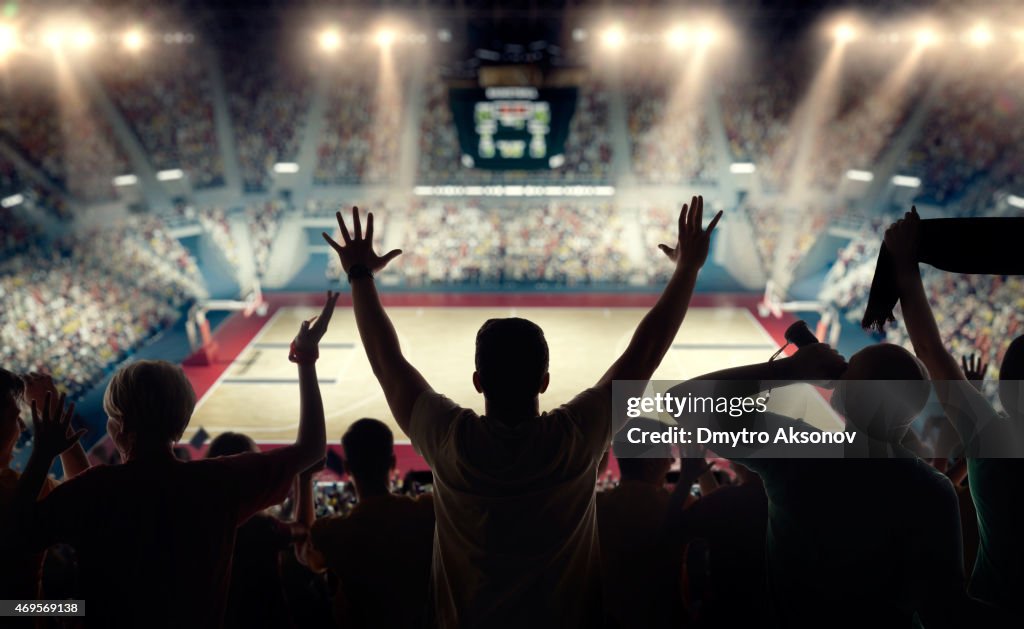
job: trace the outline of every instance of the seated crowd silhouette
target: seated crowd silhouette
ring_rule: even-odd
[[[715,458],[698,449],[651,448],[636,458],[615,439],[628,421],[613,410],[613,382],[650,380],[681,328],[721,211],[704,226],[703,199],[695,196],[679,213],[677,243],[659,246],[674,267],[667,284],[622,353],[593,386],[552,411],[541,412],[538,396],[549,387],[549,355],[543,329],[521,318],[490,319],[477,331],[473,383],[483,398],[483,414],[453,403],[407,360],[373,279],[401,250],[373,251],[374,218],[353,208],[350,224],[337,212],[341,243],[324,234],[347,276],[360,339],[397,424],[430,466],[432,492],[394,492],[394,436],[385,423],[368,417],[354,422],[340,439],[355,504],[342,515],[319,516],[315,477],[325,464],[327,437],[315,362],[339,295],[329,291],[321,315],[302,324],[288,353],[299,374],[300,415],[294,443],[261,452],[245,434],[218,435],[202,460],[182,461],[174,452],[195,408],[196,395],[180,366],[139,359],[116,372],[103,397],[108,432],[123,462],[90,467],[71,419],[75,411],[48,376],[0,371],[0,599],[82,599],[88,611],[68,627],[393,627],[398,628],[939,627],[1018,626],[1024,618],[1024,475],[1019,456],[1024,423],[1024,336],[1011,342],[999,369],[1001,413],[976,385],[986,368],[951,356],[943,344],[918,269],[924,225],[914,208],[884,233],[885,272],[915,352],[885,343],[872,344],[847,359],[824,343],[806,344],[787,357],[708,374],[677,385],[683,390],[706,383],[745,397],[790,383],[816,383],[831,390],[831,406],[868,445],[857,458],[767,458],[713,447]],[[946,415],[937,421],[949,451],[931,452],[915,438],[910,425],[926,407],[933,389]],[[15,443],[32,419],[32,455],[20,475],[10,468]],[[599,492],[613,442],[622,482]],[[810,430],[795,418],[767,414],[756,421]],[[57,456],[66,472],[62,483],[47,477]]]

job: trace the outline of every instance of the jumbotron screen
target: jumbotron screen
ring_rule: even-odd
[[[564,163],[564,149],[577,99],[577,88],[491,87],[483,89],[450,88],[450,101],[462,155],[462,164],[467,167],[494,170],[532,170],[558,168]]]

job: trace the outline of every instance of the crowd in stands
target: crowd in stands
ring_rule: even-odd
[[[249,227],[250,237],[257,274],[261,276],[267,272],[273,242],[280,226],[281,215],[288,208],[284,202],[275,200],[266,202],[256,206],[250,206],[246,208],[246,221]]]
[[[154,334],[180,318],[183,307],[204,293],[194,261],[157,219],[133,219],[112,227],[68,236],[56,242],[42,243],[0,263],[0,299],[5,304],[0,316],[0,349],[3,363],[20,372],[46,370],[73,394],[81,394]]]
[[[921,178],[923,196],[941,205],[955,201],[986,177],[991,170],[1008,165],[1012,159],[1019,159],[1021,133],[1016,122],[1024,106],[1024,91],[997,66],[979,67],[966,58],[936,77],[940,84],[929,104],[928,118],[920,134],[902,159],[900,168]]]
[[[66,188],[71,195],[86,202],[96,202],[111,201],[117,198],[113,182],[114,177],[131,171],[125,158],[105,119],[83,94],[68,96],[62,103],[60,125],[63,144],[62,152],[66,165]]]
[[[686,80],[678,75],[678,69],[674,67],[649,69],[639,68],[631,72],[625,84],[628,132],[631,142],[632,170],[642,182],[655,184],[712,183],[718,179],[717,151],[711,140],[706,111],[707,103],[701,95],[686,91]]]
[[[63,182],[66,176],[64,152],[65,140],[62,134],[60,100],[55,73],[52,68],[46,73],[40,63],[16,67],[7,74],[7,85],[0,92],[0,132],[14,143],[25,157],[54,181]]]
[[[758,57],[757,64],[763,64],[760,69],[751,66],[746,74],[735,76],[719,94],[722,121],[733,159],[737,161],[750,161],[755,164],[760,178],[771,188],[778,189],[783,185],[788,165],[786,143],[790,136],[790,119],[805,87],[801,80],[807,76],[799,71],[800,64],[781,54],[766,54]]]
[[[99,65],[98,73],[107,92],[134,131],[154,168],[158,170],[181,169],[188,173],[191,185],[199,189],[224,185],[224,165],[215,129],[214,110],[208,53],[200,44],[165,47],[159,56],[140,55],[126,59],[119,56]]]
[[[323,131],[317,151],[314,183],[321,185],[391,182],[396,173],[404,97],[403,73],[397,73],[386,86],[368,65],[351,64],[332,74],[328,88]]]
[[[917,68],[894,67],[887,59],[872,59],[861,53],[854,59],[846,59],[840,71],[838,94],[832,110],[834,114],[823,121],[814,135],[813,151],[808,159],[809,177],[811,184],[830,192],[834,191],[848,170],[855,169],[871,171],[872,165],[878,163],[884,150],[904,127],[910,115],[919,104],[926,84],[924,72]]]
[[[312,78],[310,69],[300,64],[289,64],[274,55],[271,50],[255,50],[225,50],[222,60],[235,141],[244,191],[249,192],[263,192],[271,187],[273,165],[278,162],[296,162],[312,94]]]
[[[232,234],[228,214],[223,208],[213,207],[197,212],[196,216],[201,227],[210,237],[224,255],[226,260],[233,269],[238,269],[241,261],[239,248]]]
[[[406,286],[553,284],[567,287],[598,284],[626,284],[638,273],[646,279],[645,270],[628,257],[621,236],[626,216],[611,203],[579,203],[559,201],[541,201],[499,205],[452,202],[415,203],[409,208],[391,208],[381,215],[389,218],[395,232],[388,236],[396,242],[417,242],[421,244],[387,272],[390,277],[398,277]],[[340,267],[331,261],[326,275],[331,278],[340,277]]]

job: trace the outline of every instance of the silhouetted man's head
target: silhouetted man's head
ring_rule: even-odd
[[[345,468],[358,484],[386,482],[389,474],[395,466],[395,459],[393,445],[393,435],[389,427],[377,419],[363,418],[353,423],[344,434],[341,441],[344,452]]]
[[[496,404],[520,405],[533,399],[548,387],[549,350],[543,332],[539,326],[527,320],[519,318],[489,319],[477,332],[474,383],[478,391],[482,392],[487,400]]]
[[[880,343],[863,349],[852,356],[849,361],[849,367],[835,387],[832,399],[833,407],[845,417],[855,427],[873,438],[891,443],[900,443],[910,425],[923,409],[928,399],[930,388],[927,371],[918,359],[904,348],[889,343]]]
[[[4,369],[0,368],[0,464],[6,465],[7,461],[11,456],[20,435],[26,428],[24,421],[21,415],[21,407],[25,388],[24,381],[17,375]]]
[[[260,452],[254,441],[247,435],[240,433],[230,432],[226,432],[217,436],[211,443],[206,454],[206,458],[213,458],[238,454]]]
[[[1000,377],[999,391],[1000,401],[1006,413],[1013,417],[1020,417],[1024,416],[1024,367],[1024,335],[1017,337],[1009,346],[1004,355],[1000,368],[999,379]]]

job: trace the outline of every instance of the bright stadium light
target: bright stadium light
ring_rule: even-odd
[[[698,41],[701,45],[708,46],[716,42],[718,38],[718,34],[717,30],[709,26],[705,26],[700,31],[697,37]]]
[[[932,28],[921,28],[915,34],[915,40],[917,44],[923,47],[931,46],[938,42],[938,35]]]
[[[899,187],[918,188],[921,186],[921,181],[918,177],[903,175],[894,175],[891,180],[892,184]]]
[[[96,42],[96,36],[94,32],[87,27],[82,27],[75,31],[72,36],[72,41],[75,47],[80,50],[86,50],[91,48]]]
[[[145,36],[141,30],[137,29],[130,29],[123,34],[122,39],[122,44],[126,50],[133,52],[137,52],[145,46],[146,40]]]
[[[341,45],[341,35],[336,29],[327,29],[318,34],[318,44],[322,51],[329,52],[336,51]]]
[[[170,181],[179,180],[184,177],[184,172],[180,169],[170,169],[157,172],[156,176],[159,181]]]
[[[666,40],[669,47],[675,49],[683,49],[689,40],[689,32],[683,27],[679,26],[671,29],[666,35]]]
[[[133,174],[126,174],[113,177],[113,185],[117,187],[125,187],[134,185],[138,183],[138,177]]]
[[[11,208],[19,205],[24,202],[24,196],[21,194],[14,194],[0,199],[0,205],[4,208]]]
[[[273,165],[273,169],[275,173],[286,174],[295,173],[299,172],[300,168],[298,163],[290,162],[278,162]]]
[[[856,38],[857,34],[856,30],[853,25],[847,22],[841,22],[833,30],[833,36],[837,43],[843,44],[852,41]]]
[[[612,50],[616,50],[622,47],[625,42],[625,36],[621,28],[617,26],[613,26],[604,30],[601,34],[601,41],[604,47]]]
[[[983,24],[977,25],[968,32],[968,41],[973,45],[980,48],[988,45],[992,42],[993,36],[991,31]]]
[[[15,29],[12,25],[4,24],[0,24],[0,60],[1,60],[14,51],[17,46],[17,33]]]
[[[374,38],[375,43],[382,48],[386,48],[392,45],[396,39],[396,35],[394,31],[387,28],[383,28],[377,32]]]
[[[1024,209],[1024,197],[1010,194],[1006,199],[1007,203],[1012,206],[1020,209]]]
[[[730,173],[737,174],[750,174],[756,172],[756,167],[754,163],[750,162],[736,162],[729,165]]]
[[[874,176],[870,171],[851,169],[846,172],[846,177],[851,180],[856,181],[869,182],[873,180]]]
[[[43,38],[43,43],[48,47],[52,49],[58,49],[63,43],[65,38],[65,34],[62,30],[54,28],[56,29],[51,29],[44,33]]]

